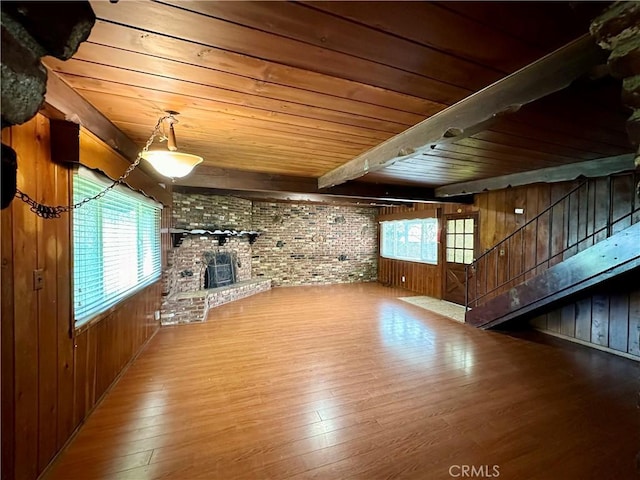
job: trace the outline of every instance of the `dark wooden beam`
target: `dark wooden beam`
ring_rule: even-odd
[[[426,187],[407,186],[384,184],[357,182],[349,182],[330,188],[321,190],[316,188],[315,192],[321,195],[347,197],[359,197],[365,199],[391,201],[403,203],[432,203],[436,202],[433,188]],[[469,195],[468,202],[472,202],[472,199]]]
[[[196,188],[203,190],[223,192],[236,192],[233,194],[248,196],[257,192],[279,194],[271,197],[284,199],[303,198],[311,198],[315,201],[329,200],[337,198],[352,199],[357,202],[382,202],[386,205],[393,204],[446,202],[469,203],[474,202],[472,196],[466,196],[442,199],[436,199],[432,188],[358,182],[352,182],[327,189],[319,190],[317,184],[317,178],[282,175],[226,169],[205,166],[199,168],[190,176],[177,180],[173,185],[177,188]]]
[[[198,167],[192,174],[184,178],[178,179],[174,182],[174,186],[250,191],[285,191],[305,193],[312,193],[317,191],[317,178],[312,178],[287,175],[252,172],[247,171],[219,168],[204,165]]]
[[[481,192],[537,183],[549,183],[574,180],[580,177],[592,178],[606,176],[634,169],[634,154],[629,154],[622,155],[586,161],[524,172],[478,180],[447,185],[435,189],[435,196],[445,198],[452,196],[467,195]]]
[[[562,89],[596,65],[605,61],[606,55],[595,43],[593,39],[587,34],[533,63],[468,97],[371,149],[361,155],[320,177],[317,185],[321,188],[331,187],[381,169],[398,161],[415,156],[439,142],[462,138],[468,130],[491,121],[495,116],[517,110],[523,105]]]
[[[85,155],[85,160],[76,146],[76,158],[66,158],[66,162],[81,163],[90,168],[98,168],[114,180],[124,173],[128,165],[136,159],[140,150],[135,143],[131,140],[100,112],[77,93],[53,72],[48,69],[47,87],[45,102],[42,113],[52,120],[62,120],[81,126],[97,139],[90,142],[93,149]],[[166,205],[171,204],[171,193],[160,186],[160,182],[166,184],[167,180],[159,176],[155,170],[142,161],[125,182],[134,188],[145,192]],[[53,145],[78,142],[79,127],[67,138],[56,138]],[[54,126],[55,134],[60,137],[64,133]],[[99,141],[105,142],[98,146]],[[105,163],[104,158],[110,158]],[[98,155],[95,149],[100,150]]]
[[[195,193],[225,196],[232,196],[254,201],[271,202],[319,203],[329,205],[340,205],[370,207],[381,207],[402,205],[406,203],[401,201],[379,200],[350,196],[335,196],[323,194],[307,193],[280,192],[276,191],[256,191],[193,187],[178,186],[173,188],[174,193]]]
[[[131,162],[136,159],[140,148],[102,114],[68,85],[54,72],[47,68],[47,86],[45,100],[46,106],[43,112],[47,115],[73,122],[81,125],[91,132]],[[153,126],[150,126],[149,134],[151,134]]]

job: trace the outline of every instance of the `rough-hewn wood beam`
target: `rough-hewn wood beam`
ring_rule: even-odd
[[[196,174],[177,180],[173,185],[178,188],[185,187],[233,192],[237,195],[241,193],[247,195],[252,192],[274,193],[291,196],[300,195],[313,196],[314,201],[322,201],[322,199],[340,198],[353,199],[364,202],[369,201],[403,203],[416,203],[451,202],[468,203],[472,202],[472,197],[436,199],[432,188],[418,187],[358,182],[352,182],[327,189],[319,190],[316,178],[291,176],[286,175],[250,172],[210,167],[199,167]]]
[[[69,59],[77,50],[80,44],[87,39],[95,22],[95,15],[88,1],[68,2],[63,9],[54,2],[34,2],[17,1],[1,3],[2,59],[1,81],[2,87],[2,127],[21,124],[33,117],[44,102],[47,72],[41,64],[41,58],[48,55],[64,60]]]
[[[535,183],[549,183],[573,180],[581,176],[589,178],[611,175],[617,173],[634,169],[634,154],[626,154],[617,156],[564,165],[556,167],[552,167],[525,172],[479,180],[458,183],[435,188],[435,196],[445,198],[451,196],[474,194],[484,191],[495,190]]]
[[[340,185],[327,189],[320,190],[316,188],[315,192],[324,195],[338,197],[358,197],[366,199],[402,202],[403,203],[432,203],[436,202],[433,188],[404,186],[396,185],[354,182],[346,184]],[[466,203],[472,203],[472,197],[470,196],[466,199]]]
[[[334,186],[383,168],[397,161],[410,158],[440,141],[450,139],[452,134],[461,139],[469,129],[474,129],[478,125],[491,120],[494,116],[517,109],[523,105],[567,87],[574,80],[596,65],[605,61],[606,55],[595,43],[593,39],[587,34],[529,65],[470,96],[397,135],[341,166],[320,177],[318,184],[320,188]]]
[[[635,161],[636,167],[640,169],[640,27],[640,2],[615,2],[597,18],[591,24],[590,31],[601,47],[611,51],[607,64],[613,77],[623,79],[622,102],[633,110],[627,122],[627,132],[632,143],[638,147]]]

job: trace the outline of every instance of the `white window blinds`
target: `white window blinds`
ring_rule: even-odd
[[[161,272],[160,235],[160,215],[161,205],[122,186],[117,186],[101,198],[89,202],[73,211],[74,289],[74,307],[76,327],[112,306],[128,295],[160,278]],[[102,191],[111,181],[81,166],[73,178],[73,202],[77,203]]]
[[[438,223],[436,218],[393,221],[381,221],[381,257],[405,260],[434,264],[438,264]]]

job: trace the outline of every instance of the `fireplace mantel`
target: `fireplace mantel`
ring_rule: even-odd
[[[263,232],[247,230],[216,229],[214,230],[196,229],[183,229],[171,228],[167,230],[171,235],[172,241],[172,245],[174,248],[180,246],[182,242],[187,235],[209,235],[217,238],[219,246],[224,245],[230,237],[234,236],[239,237],[247,237],[250,245],[254,243],[258,237]]]

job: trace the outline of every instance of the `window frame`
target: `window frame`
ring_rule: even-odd
[[[445,263],[461,265],[469,265],[475,262],[477,245],[476,238],[477,218],[466,216],[451,217],[444,220],[445,239],[443,253]],[[450,251],[453,256],[452,260],[449,259]],[[470,239],[471,246],[467,245]],[[471,228],[468,228],[470,222]]]
[[[427,217],[423,218],[418,218],[394,220],[382,220],[379,222],[380,226],[380,257],[388,259],[406,261],[426,264],[431,265],[438,265],[440,260],[439,231],[439,220],[435,217]],[[421,238],[420,242],[409,242],[410,235],[416,236],[409,231],[417,224],[421,224]],[[404,238],[407,239],[404,254],[398,252],[399,248],[397,235],[399,230],[404,230]],[[407,255],[409,243],[418,243],[419,257]],[[387,247],[389,241],[386,235],[390,234],[390,229],[393,229],[393,252],[389,252]],[[424,255],[425,250],[435,250],[428,256]],[[431,236],[434,240],[425,242],[425,236]]]
[[[92,200],[85,205],[73,210],[70,223],[71,245],[72,286],[71,291],[72,319],[75,332],[81,331],[113,312],[125,301],[162,278],[162,242],[160,229],[163,205],[125,185],[117,185],[101,198]],[[113,266],[109,265],[109,258],[105,258],[105,234],[103,219],[108,214],[109,204],[115,205],[114,196],[120,200],[124,194],[131,206],[135,205],[135,216],[130,217],[126,227],[135,226],[135,265],[136,281],[108,295],[105,292],[105,271],[113,273]],[[87,225],[91,220],[95,220],[93,232],[98,244],[96,250],[97,255],[95,264],[89,266],[89,270],[98,271],[102,279],[100,283],[102,292],[90,297],[92,301],[97,298],[99,302],[92,308],[82,309],[82,314],[78,315],[77,303],[78,299],[77,281],[90,275],[78,274],[78,263],[85,252],[79,253],[78,240],[82,233],[77,222],[86,222],[84,229],[85,235],[88,229]],[[86,187],[90,183],[90,187],[100,191],[113,183],[109,178],[80,165],[72,173],[71,192],[74,204],[87,196],[76,191],[81,189],[80,183],[76,183],[80,178]],[[98,209],[93,213],[94,219],[82,218],[78,210],[84,208]],[[150,260],[152,268],[148,275],[144,275],[145,265]],[[112,220],[117,218],[118,213],[112,210]],[[147,241],[151,232],[151,242]],[[117,255],[110,257],[117,259]]]

